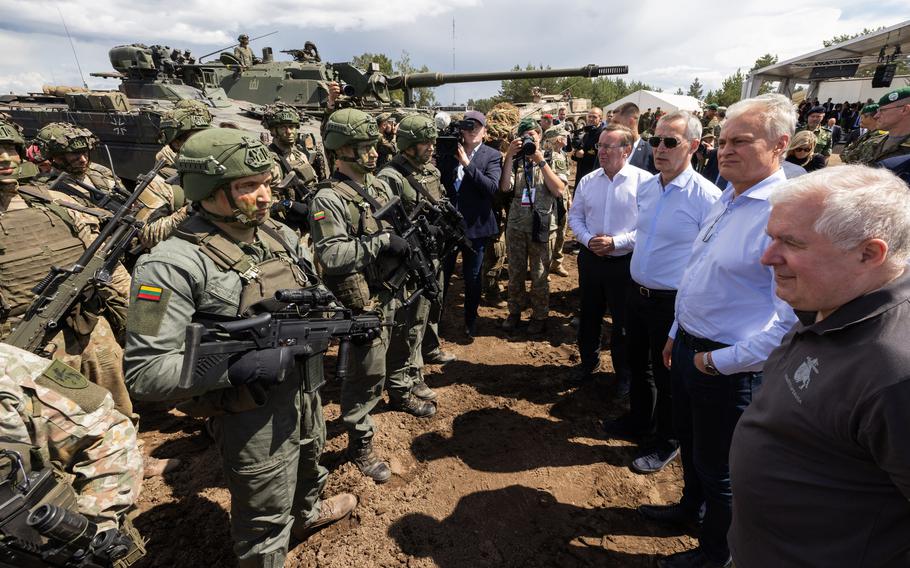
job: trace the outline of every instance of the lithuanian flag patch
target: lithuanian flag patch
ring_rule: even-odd
[[[147,300],[157,302],[161,300],[163,288],[146,285],[141,285],[138,290],[137,299]]]
[[[324,219],[326,215],[324,210],[320,211],[318,211],[313,214],[313,220],[316,221],[320,221]]]

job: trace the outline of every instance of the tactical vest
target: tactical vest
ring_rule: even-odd
[[[442,187],[441,180],[438,170],[430,167],[425,167],[419,170],[415,169],[405,157],[399,154],[384,168],[381,174],[395,179],[403,192],[405,184],[410,185],[412,190],[416,193],[416,199],[411,196],[406,196],[400,193],[398,194],[403,200],[409,212],[414,208],[416,202],[423,200],[425,196],[420,187],[435,200],[442,200],[446,195]],[[419,184],[420,188],[414,186]]]
[[[378,263],[371,263],[364,271],[342,276],[323,274],[324,283],[344,306],[351,309],[362,310],[368,307],[374,294],[386,287],[380,275],[384,273]],[[355,190],[345,182],[337,180],[331,180],[318,184],[318,188],[331,188],[344,204],[347,215],[347,224],[348,234],[355,239],[372,235],[385,228],[373,216],[373,211],[369,203]],[[381,205],[385,202],[384,197],[374,196]]]
[[[198,213],[187,218],[175,231],[174,236],[195,244],[221,271],[231,271],[237,273],[241,281],[240,303],[237,316],[246,316],[272,311],[277,306],[273,296],[278,289],[294,289],[318,284],[313,267],[302,258],[298,259],[293,245],[286,242],[280,232],[280,225],[269,218],[258,230],[259,242],[267,251],[266,260],[258,262],[244,251],[239,244],[229,238]],[[181,410],[193,416],[214,416],[226,413],[237,413],[247,411],[262,405],[267,401],[267,394],[261,386],[255,383],[250,385],[212,391],[180,405]],[[322,357],[308,357],[300,380],[306,385],[306,392],[314,392],[322,383]]]
[[[0,338],[6,338],[25,312],[35,296],[31,290],[49,273],[52,266],[65,267],[72,265],[85,250],[85,245],[76,235],[76,231],[65,211],[60,211],[54,206],[48,206],[27,198],[28,208],[0,213]]]
[[[284,155],[279,147],[273,143],[269,145],[269,149],[276,157],[276,162],[279,166],[283,177],[289,175],[292,171],[296,172],[298,176],[305,186],[312,186],[317,183],[318,178],[315,170],[304,153],[298,149],[294,148],[289,154]],[[279,156],[283,156],[291,169],[290,171],[286,169]]]

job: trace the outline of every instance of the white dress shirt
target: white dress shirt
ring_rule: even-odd
[[[631,276],[635,282],[648,288],[660,290],[677,290],[695,240],[711,210],[712,206],[721,196],[721,191],[690,166],[665,186],[661,182],[661,176],[657,175],[642,184],[638,193],[638,221],[636,226],[635,245],[631,262]]]
[[[760,264],[759,259],[770,243],[770,238],[765,231],[771,207],[768,198],[776,185],[786,180],[783,170],[779,170],[736,197],[731,183],[713,206],[696,239],[678,290],[676,301],[676,318],[669,336],[675,338],[679,326],[692,335],[731,345],[712,352],[713,365],[723,374],[760,371],[767,357],[797,320],[793,309],[776,295],[772,268]]]
[[[629,253],[633,249],[635,241],[635,228],[638,216],[637,201],[638,190],[642,183],[652,178],[651,173],[626,163],[611,181],[602,168],[598,168],[582,178],[578,183],[569,213],[569,224],[577,240],[587,247],[589,241],[596,236],[612,236],[615,249],[609,256],[621,256]]]

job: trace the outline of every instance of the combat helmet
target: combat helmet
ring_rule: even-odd
[[[346,145],[379,141],[379,132],[375,119],[361,110],[350,108],[345,108],[332,113],[329,117],[325,127],[324,146],[330,150],[336,150]]]
[[[0,143],[13,144],[21,156],[24,156],[25,152],[25,141],[17,124],[10,122],[6,120],[0,119]]]
[[[56,156],[71,152],[87,152],[93,149],[98,140],[90,130],[66,122],[54,122],[43,127],[37,132],[35,140],[43,156],[49,159]]]
[[[299,125],[301,121],[300,113],[293,107],[284,103],[277,103],[267,106],[263,109],[262,126],[267,129],[275,128],[280,125]]]
[[[200,103],[193,101],[181,101],[176,107],[163,115],[159,124],[159,142],[170,145],[174,140],[187,133],[206,129],[211,127],[213,118],[207,107]]]
[[[437,132],[434,120],[427,116],[419,114],[412,114],[404,117],[398,126],[396,143],[399,151],[403,151],[413,146],[418,143],[427,142],[435,142],[437,136]]]
[[[253,134],[237,129],[212,127],[204,130],[189,139],[182,147],[175,162],[175,166],[179,173],[186,198],[192,201],[200,201],[210,196],[216,188],[228,185],[233,180],[270,171],[274,164],[272,157],[265,145]]]
[[[249,36],[246,34],[240,34],[237,39],[239,43],[240,42],[245,41],[249,41]]]

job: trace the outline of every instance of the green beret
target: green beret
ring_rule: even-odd
[[[527,131],[534,130],[539,130],[539,125],[535,119],[527,117],[521,120],[517,128],[517,134],[520,135]]]
[[[891,91],[884,95],[879,101],[879,106],[883,106],[906,98],[910,98],[910,86],[904,86]]]
[[[709,110],[718,110],[718,105],[714,103],[712,103],[706,106],[706,108]]]
[[[863,106],[861,110],[861,114],[875,114],[879,108],[879,104],[874,103]]]

